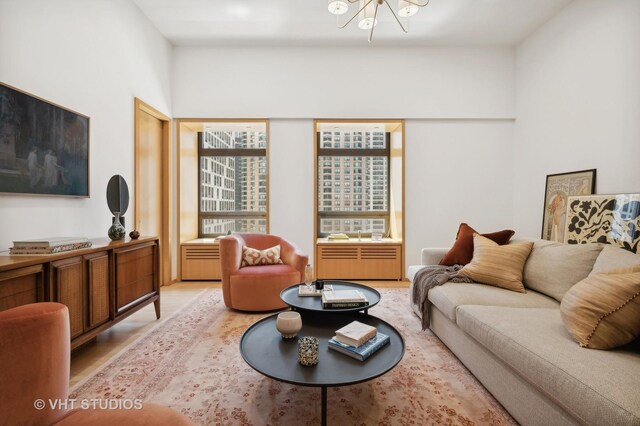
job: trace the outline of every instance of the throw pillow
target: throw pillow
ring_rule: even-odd
[[[244,246],[242,250],[242,256],[241,267],[263,265],[268,265],[281,264],[283,263],[280,257],[280,245],[276,245],[276,246],[262,250],[260,250]]]
[[[475,234],[473,238],[474,249],[472,261],[461,269],[460,273],[476,282],[495,286],[510,290],[525,293],[522,278],[524,266],[533,246],[533,242],[529,241],[505,245],[501,245],[479,234]]]
[[[445,256],[440,261],[440,265],[452,266],[457,264],[462,265],[468,264],[472,259],[474,251],[474,243],[473,236],[478,232],[465,223],[461,223],[459,227],[455,242],[453,246]],[[481,235],[501,245],[507,244],[515,232],[512,230],[504,230]]]
[[[636,339],[640,334],[640,265],[634,266],[591,275],[573,286],[565,295],[561,302],[560,311],[563,322],[568,331],[582,347],[597,349],[609,349],[624,345]]]

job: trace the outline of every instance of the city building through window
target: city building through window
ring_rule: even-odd
[[[266,233],[268,200],[267,193],[267,138],[266,123],[216,123],[210,126],[206,126],[198,134],[199,192],[199,237],[208,237],[222,235],[231,232],[245,232]]]
[[[343,233],[353,236],[360,232],[360,236],[369,236],[373,233],[388,234],[390,229],[390,133],[386,131],[384,124],[364,123],[349,123],[330,126],[325,124],[317,128],[317,226],[318,236],[321,237],[336,233]]]

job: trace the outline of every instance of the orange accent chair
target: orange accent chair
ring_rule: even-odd
[[[220,250],[222,277],[222,283],[224,302],[227,307],[244,311],[267,311],[279,309],[286,307],[280,298],[280,292],[286,287],[304,281],[305,266],[308,262],[308,256],[304,254],[293,244],[278,236],[266,234],[241,233],[227,236],[220,240]],[[284,264],[252,266],[241,267],[242,251],[244,246],[262,250],[272,247],[280,244],[280,256]]]
[[[92,425],[103,426],[122,424],[139,426],[146,425],[194,425],[189,419],[170,408],[144,402],[141,409],[119,409],[111,410],[89,409],[78,409],[71,411],[56,405],[53,409],[50,402],[57,401],[67,402],[69,387],[70,363],[70,332],[68,308],[64,304],[45,302],[21,306],[0,312],[0,425]]]

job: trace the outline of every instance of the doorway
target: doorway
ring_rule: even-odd
[[[170,135],[171,119],[154,108],[135,97],[134,124],[134,139],[135,143],[134,156],[135,160],[134,195],[134,227],[143,235],[158,236],[160,243],[160,285],[171,283],[170,225]]]

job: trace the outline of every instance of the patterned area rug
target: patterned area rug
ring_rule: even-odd
[[[204,291],[180,311],[118,354],[91,376],[73,388],[70,398],[82,399],[87,398],[110,399],[116,398],[139,399],[173,407],[201,425],[317,425],[320,421],[320,389],[294,386],[272,380],[256,372],[244,362],[239,352],[239,339],[246,328],[265,315],[234,313],[223,306],[221,290],[211,288]],[[432,424],[471,425],[475,424],[502,425],[515,424],[514,420],[457,359],[430,331],[420,331],[420,322],[409,309],[407,289],[381,289],[382,301],[370,312],[393,324],[405,338],[406,348],[405,356],[395,369],[373,381],[351,386],[328,389],[328,424],[335,425],[424,425]]]

